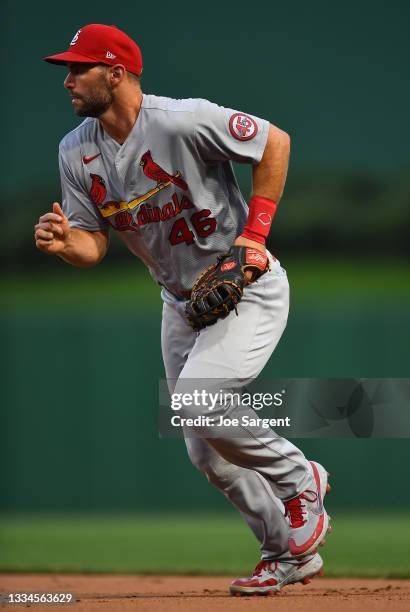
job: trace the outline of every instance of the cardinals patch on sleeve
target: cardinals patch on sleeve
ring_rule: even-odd
[[[253,139],[256,135],[258,131],[258,126],[254,119],[247,115],[243,113],[234,113],[230,118],[229,123],[229,127],[231,135],[236,139],[242,141],[247,141]]]

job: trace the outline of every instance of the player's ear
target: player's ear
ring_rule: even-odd
[[[117,82],[121,81],[124,77],[126,73],[125,67],[121,64],[117,64],[111,67],[110,68],[110,77],[112,81],[113,82]]]

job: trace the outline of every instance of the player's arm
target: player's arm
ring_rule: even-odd
[[[287,134],[263,119],[244,113],[218,106],[207,101],[200,101],[195,113],[195,145],[201,157],[207,162],[230,161],[252,164],[253,180],[253,190],[249,205],[248,219],[245,227],[233,244],[240,246],[250,246],[265,253],[265,243],[276,208],[283,191],[287,173],[290,147],[290,140]]]
[[[252,195],[268,198],[278,203],[283,193],[289,164],[290,146],[290,138],[288,134],[277,127],[270,124],[267,142],[264,151],[262,158],[259,164],[253,166],[253,184]]]
[[[261,161],[257,164],[252,166],[253,178],[253,185],[248,222],[243,234],[236,239],[234,244],[240,246],[248,246],[265,252],[265,239],[270,226],[269,219],[272,220],[277,205],[283,193],[288,169],[290,150],[290,139],[289,134],[270,124],[267,141]]]
[[[91,201],[85,185],[82,179],[82,167],[78,165],[78,142],[70,135],[60,143],[59,152],[59,166],[62,190],[62,207],[58,202],[53,203],[52,211],[41,216],[35,228],[36,247],[47,254],[57,255],[65,261],[77,267],[91,267],[99,263],[107,252],[109,241],[109,226],[100,216],[95,206]]]
[[[35,240],[37,248],[45,253],[58,256],[68,263],[78,267],[91,267],[97,264],[102,260],[106,253],[108,248],[109,240],[108,232],[102,231],[89,231],[77,228],[71,228],[69,222],[58,202],[54,202],[52,212],[46,213],[39,218],[39,222],[35,226]]]

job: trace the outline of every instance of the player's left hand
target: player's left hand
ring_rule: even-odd
[[[197,331],[214,324],[220,319],[226,318],[233,309],[237,312],[236,306],[242,298],[244,286],[256,280],[269,269],[269,261],[267,255],[259,250],[234,244],[227,253],[218,257],[217,263],[203,271],[198,277],[193,285],[190,301],[186,304],[185,313],[192,328]],[[250,272],[250,279],[245,277],[246,272]]]
[[[255,241],[239,236],[233,243],[234,246],[242,246],[247,247],[258,250],[264,254],[266,254],[266,249],[265,245]],[[244,273],[245,278],[248,284],[255,280],[255,273],[252,269],[247,269]]]

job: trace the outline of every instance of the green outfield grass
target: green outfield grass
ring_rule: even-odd
[[[6,277],[0,288],[1,303],[6,307],[31,307],[48,305],[65,307],[80,306],[102,300],[105,305],[112,303],[132,306],[156,303],[160,306],[159,287],[150,277],[145,269],[131,262],[117,267],[105,263],[91,270],[81,270],[61,264],[61,270],[38,270],[34,273],[17,275]],[[397,301],[410,298],[409,263],[403,260],[372,260],[317,258],[310,257],[305,259],[289,259],[281,261],[287,270],[294,299],[324,300],[343,300],[343,304],[351,304],[358,301]]]
[[[195,516],[158,515],[141,515],[48,517],[42,516],[11,517],[3,515],[0,519],[0,572],[86,572],[172,574],[246,574],[258,560],[258,548],[253,537],[239,517],[234,514]],[[373,514],[365,511],[359,514],[342,514],[332,517],[333,529],[325,547],[321,548],[328,576],[410,578],[410,516],[406,514]]]

